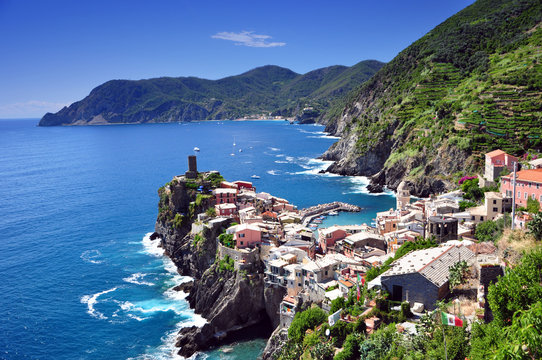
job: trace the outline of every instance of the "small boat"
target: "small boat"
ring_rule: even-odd
[[[339,215],[338,214],[338,212],[336,211],[332,211],[328,213],[328,215],[333,216]]]
[[[233,153],[230,154],[231,156],[235,156],[235,154]]]
[[[223,347],[221,350],[221,352],[226,353],[230,353],[234,350],[233,347]]]
[[[195,147],[194,146],[193,151],[198,152],[201,150],[197,147]]]
[[[319,219],[317,219],[312,221],[316,224],[321,224],[323,221]]]
[[[239,152],[242,152],[242,149],[239,149]]]
[[[251,178],[256,179],[260,179],[260,176],[256,175],[252,175]]]

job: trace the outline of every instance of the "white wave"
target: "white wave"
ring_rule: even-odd
[[[98,250],[85,250],[80,256],[80,257],[83,261],[88,262],[94,264],[98,264],[103,263],[103,260],[96,259],[102,256],[101,252]]]
[[[328,139],[332,139],[336,140],[342,138],[338,136],[334,136],[327,134],[322,134],[324,135],[314,136],[308,136],[308,138],[315,138]]]
[[[265,172],[269,174],[271,175],[275,175],[274,176],[280,175],[280,170],[269,170]]]
[[[273,151],[280,151],[280,149],[278,148],[273,147],[269,147],[270,150]]]
[[[336,177],[341,175],[329,173],[320,173],[320,171],[325,170],[333,163],[333,161],[329,161],[318,159],[307,159],[305,164],[301,163],[298,165],[307,170],[295,173],[297,174],[308,174],[324,176],[331,177]],[[300,158],[301,162],[306,158]]]
[[[281,157],[285,157],[285,155],[283,154],[277,154],[274,156],[281,158]]]
[[[135,284],[139,285],[154,286],[155,284],[151,282],[141,280],[149,274],[138,273],[140,272],[136,273],[135,273],[128,277],[122,279],[126,282]]]
[[[161,240],[161,239],[150,240],[150,236],[153,234],[151,233],[147,233],[143,238],[142,243],[144,247],[144,252],[150,255],[157,256],[155,257],[160,257],[164,255],[164,250],[161,246],[160,248]]]
[[[280,160],[276,160],[273,162],[280,164],[282,164],[289,163],[289,161]]]
[[[294,160],[294,157],[288,156],[285,157],[286,161],[291,162],[295,161]]]
[[[348,178],[350,182],[351,182],[353,186],[351,191],[346,193],[362,194],[374,196],[395,196],[394,192],[386,188],[385,188],[383,192],[379,193],[370,193],[367,188],[370,182],[370,178],[363,176],[349,176]]]
[[[81,303],[86,303],[88,308],[87,313],[94,317],[98,318],[99,319],[107,319],[107,317],[103,314],[96,310],[95,309],[94,307],[98,301],[98,299],[101,295],[112,292],[117,290],[117,287],[114,287],[114,288],[107,290],[91,295],[85,295],[80,298]]]

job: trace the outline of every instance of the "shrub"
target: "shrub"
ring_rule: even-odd
[[[302,343],[307,329],[311,329],[319,325],[327,320],[327,315],[320,307],[314,306],[304,311],[296,313],[292,322],[288,330],[288,336],[291,341],[295,343]]]

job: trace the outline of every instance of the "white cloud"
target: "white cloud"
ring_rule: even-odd
[[[220,32],[216,34],[211,36],[212,38],[233,41],[235,42],[235,45],[253,47],[278,47],[287,45],[283,42],[268,42],[272,37],[268,35],[263,35],[255,34],[251,31],[243,31],[238,33],[230,32]]]
[[[67,103],[60,103],[43,101],[33,100],[28,101],[9,104],[0,104],[0,118],[4,118],[41,117],[48,112],[57,112],[65,106],[70,105]]]

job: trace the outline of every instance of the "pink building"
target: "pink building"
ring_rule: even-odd
[[[223,204],[219,204],[215,205],[216,214],[219,216],[225,216],[230,217],[235,215],[237,211],[237,208],[235,204],[225,203]]]
[[[237,248],[253,247],[261,243],[261,230],[258,226],[250,224],[241,224],[236,227],[236,231],[234,235],[234,240],[236,243]]]
[[[527,204],[527,200],[529,197],[538,201],[542,204],[542,169],[533,169],[529,170],[522,170],[516,173],[516,206],[521,206],[525,207]],[[508,197],[513,197],[513,186],[512,182],[513,178],[513,174],[509,174],[501,178],[501,184],[500,191]]]
[[[240,190],[243,189],[253,191],[254,191],[255,193],[256,189],[253,185],[252,182],[244,181],[235,181],[232,183],[238,186],[236,187]]]
[[[214,190],[214,191],[216,202],[216,204],[224,204],[226,203],[231,204],[235,204],[237,201],[237,189],[227,188],[218,188]]]
[[[333,226],[331,227],[327,228],[319,231],[319,243],[321,248],[324,253],[328,253],[328,250],[332,250],[336,242],[345,238],[349,234],[343,229]]]
[[[518,158],[507,154],[501,150],[495,150],[490,152],[485,155],[485,178],[489,181],[495,181],[495,179],[499,177],[503,170],[506,169],[509,171],[513,171],[513,165],[518,163]]]

